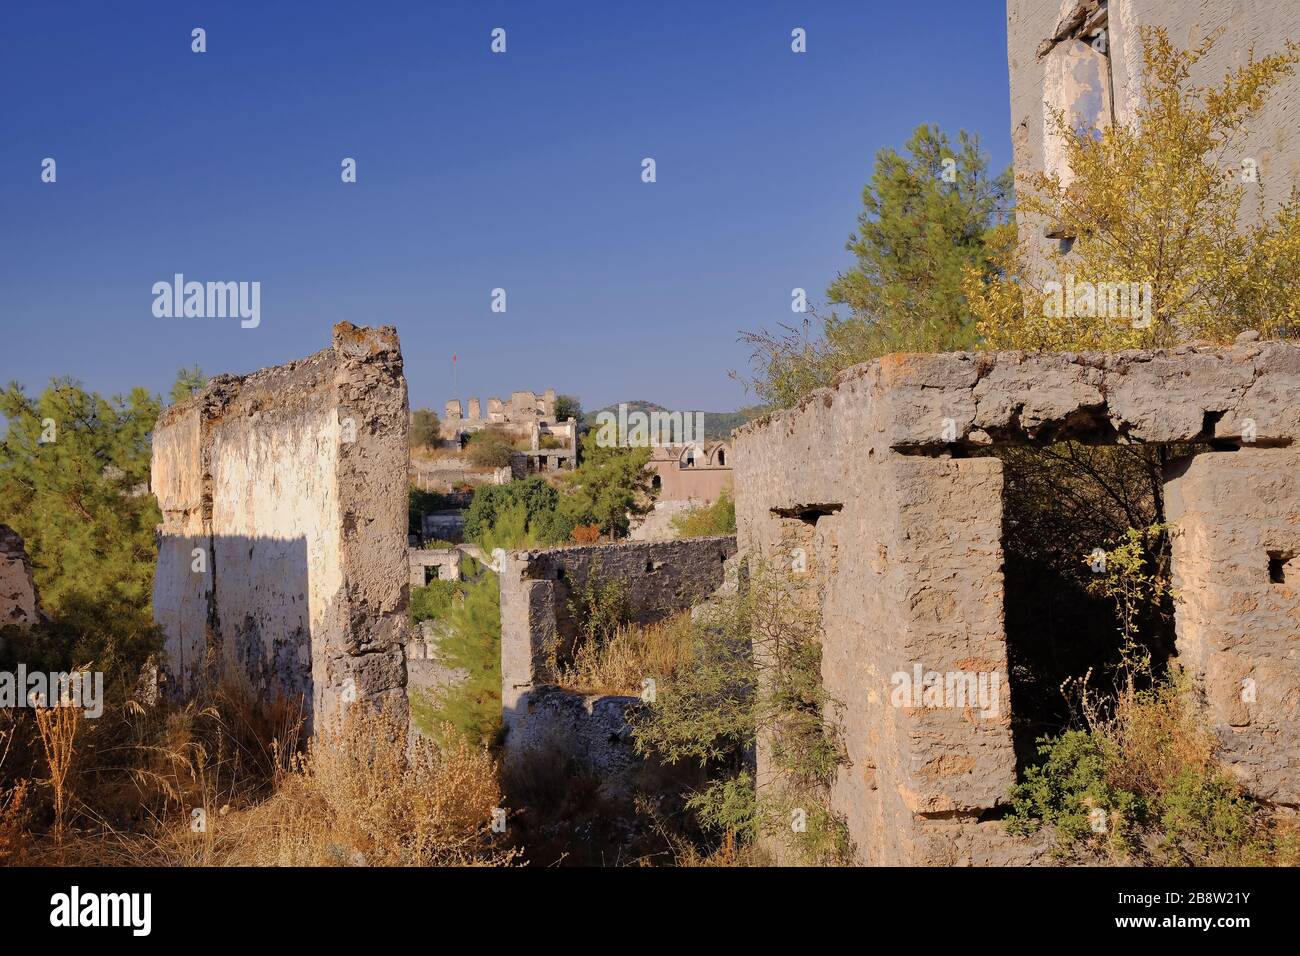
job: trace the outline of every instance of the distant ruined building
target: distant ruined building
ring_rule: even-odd
[[[731,446],[728,442],[712,441],[699,444],[654,446],[648,468],[655,473],[652,481],[659,501],[687,501],[706,503],[716,500],[723,491],[732,488]]]
[[[473,433],[490,428],[495,429],[525,445],[516,449],[510,468],[516,478],[530,474],[574,469],[577,461],[577,422],[571,418],[559,423],[555,417],[556,391],[551,387],[540,396],[528,390],[512,392],[508,403],[494,396],[487,400],[487,414],[483,415],[480,399],[468,398],[468,415],[463,414],[460,399],[446,401],[440,427],[440,437],[444,442],[464,445]]]

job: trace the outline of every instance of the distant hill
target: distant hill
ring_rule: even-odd
[[[703,411],[705,436],[706,440],[727,440],[733,429],[764,413],[765,409],[760,406],[751,406],[730,412],[717,412]],[[624,403],[629,411],[652,412],[665,412],[674,411],[652,402],[641,400],[631,400]],[[597,427],[597,415],[605,411],[617,414],[618,407],[617,403],[601,409],[584,413],[583,423],[586,427],[593,428]],[[693,415],[696,410],[689,412]]]

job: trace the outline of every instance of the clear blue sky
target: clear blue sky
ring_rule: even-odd
[[[555,386],[593,408],[621,399],[647,399],[674,408],[732,409],[752,400],[725,373],[749,361],[736,332],[790,320],[790,288],[801,285],[817,298],[851,259],[844,250],[877,149],[901,144],[921,121],[979,132],[997,170],[1011,161],[1003,0],[803,2],[336,2],[331,1],[5,3],[0,13],[0,375],[38,390],[51,375],[70,374],[102,392],[168,389],[178,367],[198,362],[207,373],[241,372],[307,355],[327,345],[332,322],[396,325],[401,336],[413,405],[440,407],[452,394],[449,356],[458,352],[460,398]],[[178,272],[201,281],[261,281],[261,326],[247,330],[231,319],[154,318],[151,286]],[[357,159],[358,183],[339,181],[343,156]],[[493,27],[507,29],[507,54],[488,50]],[[790,52],[792,28],[807,29],[808,53]],[[507,289],[507,313],[489,311],[492,288]],[[208,53],[192,54],[190,31],[207,30]],[[57,159],[57,183],[39,181],[44,157]],[[656,159],[658,182],[641,183],[641,159]]]

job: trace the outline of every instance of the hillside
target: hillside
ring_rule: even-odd
[[[705,436],[707,441],[729,439],[732,430],[750,420],[762,414],[765,410],[760,406],[751,406],[728,412],[717,412],[703,411]],[[671,410],[655,403],[642,400],[630,400],[625,403],[629,412],[636,411],[648,413],[653,412],[667,413]],[[603,408],[584,413],[583,425],[593,429],[597,424],[597,416],[602,412],[618,413],[618,403]],[[694,409],[688,414],[696,414]]]

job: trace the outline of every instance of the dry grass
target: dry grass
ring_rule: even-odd
[[[408,745],[404,726],[386,714],[356,707],[344,719],[321,731],[290,773],[284,775],[271,799],[247,811],[217,818],[210,830],[218,850],[215,862],[242,865],[372,865],[395,866],[491,865],[509,864],[512,854],[496,847],[491,829],[493,811],[501,805],[495,763],[485,750],[460,740],[441,750],[423,738]]]
[[[300,749],[303,721],[297,702],[279,701],[263,706],[240,684],[226,684],[204,699],[184,706],[145,708],[129,700],[113,720],[80,724],[60,719],[62,712],[81,714],[75,707],[38,711],[36,721],[51,769],[51,793],[34,802],[31,788],[21,781],[0,793],[0,861],[54,865],[215,866],[232,865],[489,865],[510,863],[514,854],[499,847],[491,829],[492,813],[501,803],[495,763],[487,751],[462,743],[441,750],[423,739],[408,745],[405,722],[364,707],[352,707],[346,718],[320,729],[306,751]]]
[[[671,680],[689,659],[691,640],[691,619],[688,611],[656,624],[620,626],[607,641],[588,640],[579,646],[570,665],[562,669],[558,683],[566,688],[584,693],[639,695],[643,689],[642,681],[648,677],[660,683]]]
[[[24,864],[26,860],[28,842],[26,830],[27,814],[26,800],[30,781],[20,780],[10,789],[0,794],[0,865],[11,866]]]
[[[1214,766],[1216,741],[1208,723],[1196,708],[1193,695],[1185,685],[1186,681],[1180,677],[1175,682],[1146,693],[1137,693],[1130,684],[1116,698],[1114,719],[1104,723],[1104,732],[1115,748],[1118,758],[1112,764],[1108,775],[1113,785],[1138,793],[1162,794],[1179,775],[1190,771],[1202,777]]]
[[[60,703],[54,706],[36,708],[35,719],[47,763],[54,802],[54,834],[56,842],[62,842],[65,831],[67,808],[70,796],[68,785],[68,776],[75,753],[75,742],[82,715],[81,707]]]

